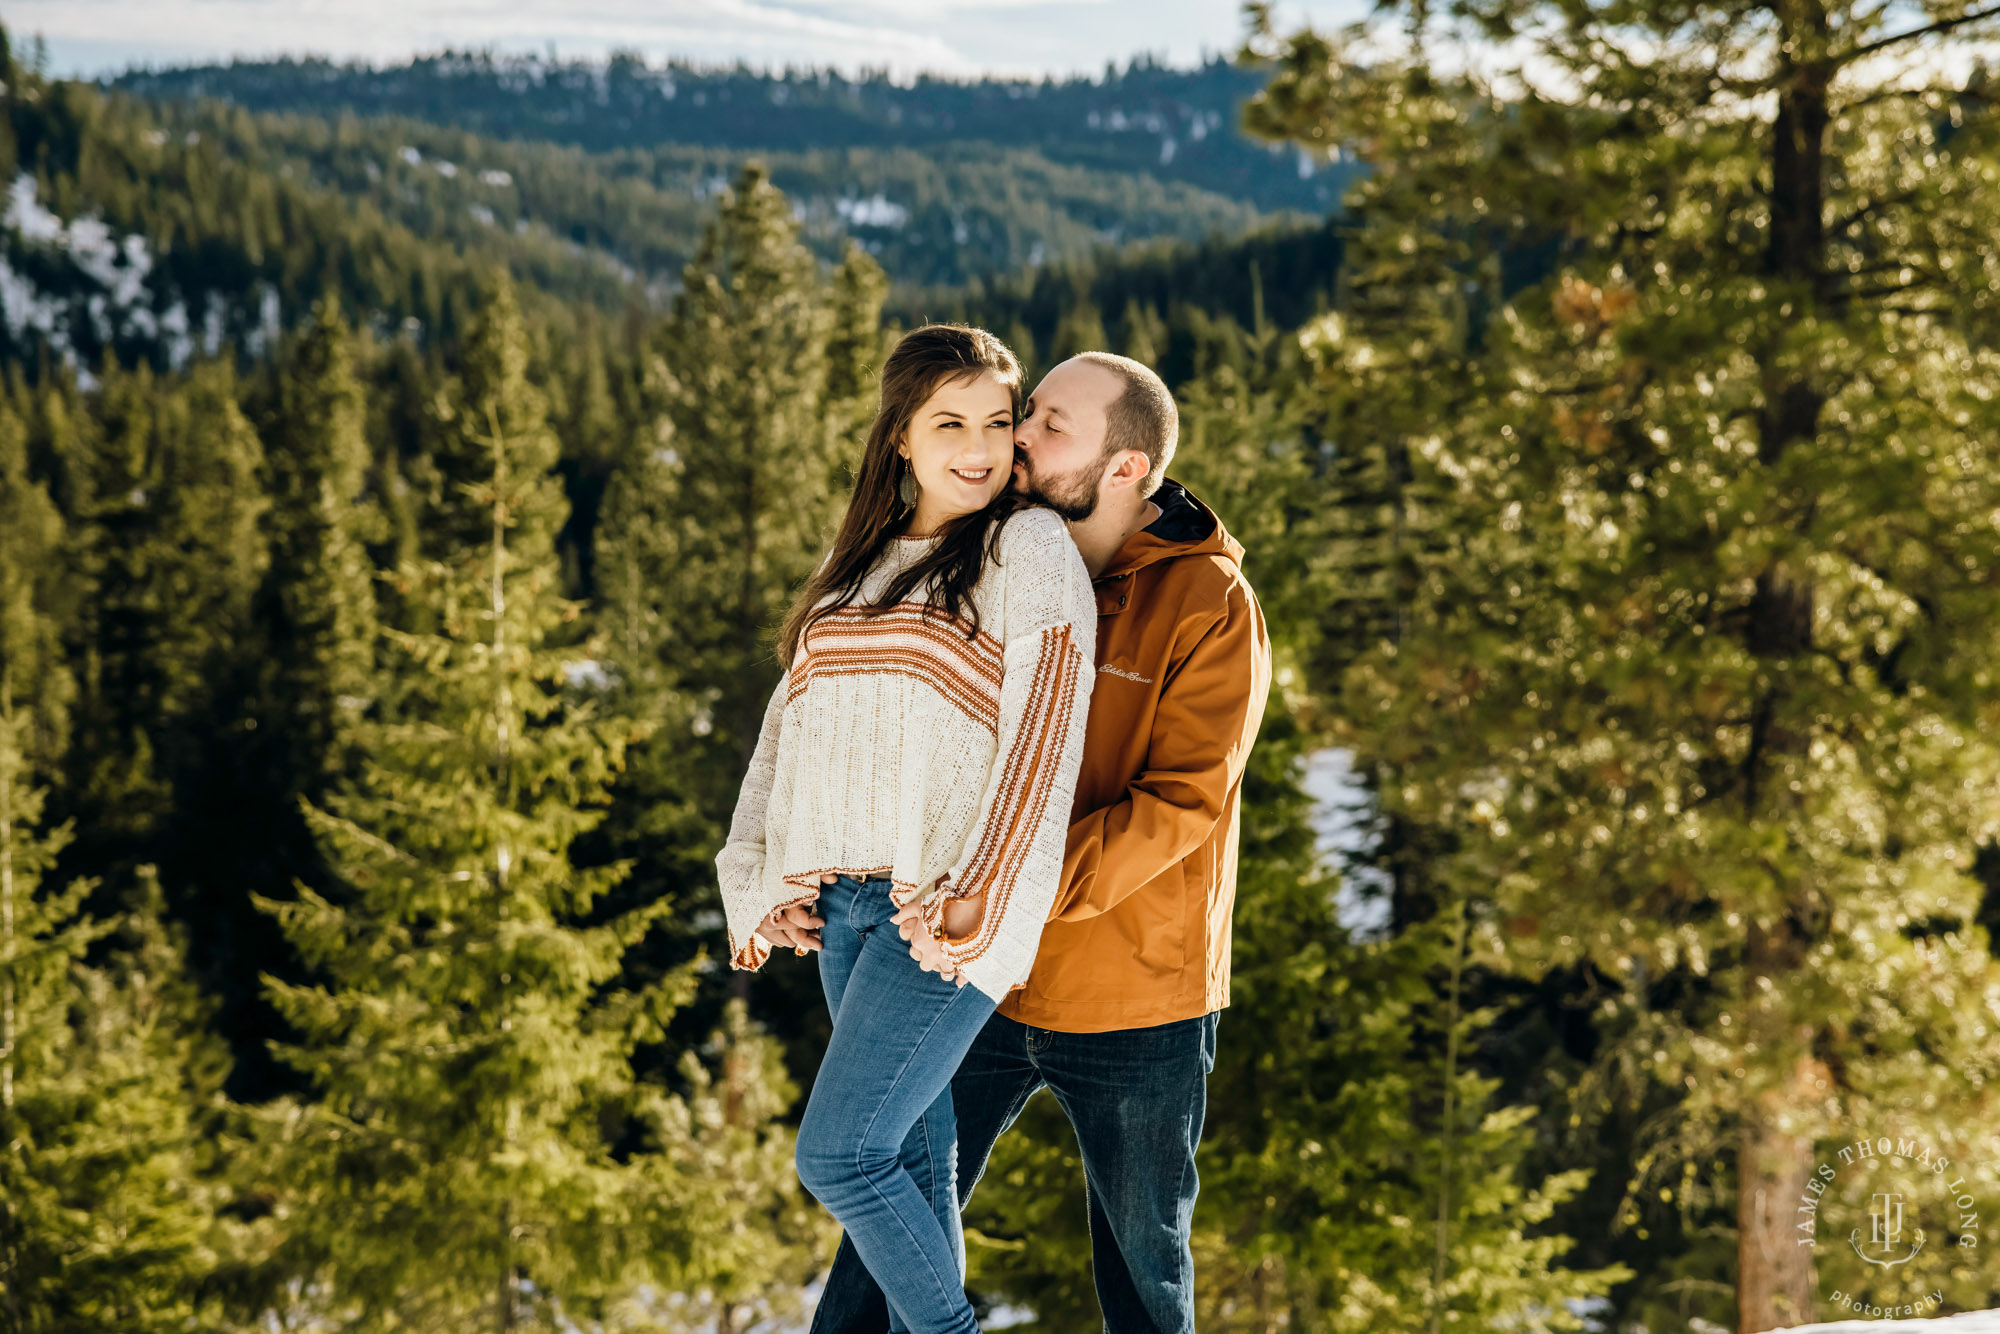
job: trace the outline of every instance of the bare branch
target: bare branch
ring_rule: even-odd
[[[1852,289],[1838,292],[1837,303],[1842,306],[1857,300],[1875,300],[1914,291],[1933,290],[1940,284],[1934,280],[1920,280],[1905,284]]]
[[[1905,99],[1921,99],[1937,96],[1940,90],[1932,85],[1915,88],[1889,88],[1876,90],[1864,96],[1833,104],[1830,108],[1830,113],[1835,116],[1844,115],[1854,111],[1884,102]]]
[[[1983,9],[1971,10],[1958,16],[1892,35],[1862,45],[1832,60],[1832,65],[1836,67],[1848,64],[1897,44],[1949,32],[1966,25],[2000,14],[2000,5],[1991,5]]]
[[[1893,195],[1878,197],[1829,224],[1827,230],[1830,237],[1841,235],[1865,218],[1880,209],[1908,202],[1921,192],[1921,187],[1914,187]]]

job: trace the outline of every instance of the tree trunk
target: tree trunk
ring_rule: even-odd
[[[1821,0],[1774,0],[1781,48],[1771,160],[1771,221],[1765,256],[1765,269],[1800,306],[1799,317],[1811,316],[1825,297],[1825,137],[1829,122],[1828,89],[1834,67],[1826,60],[1828,24]],[[1816,1288],[1811,1247],[1800,1243],[1795,1212],[1812,1171],[1813,1141],[1784,1130],[1786,1112],[1805,1094],[1797,1078],[1782,1078],[1745,1109],[1738,1139],[1738,1334],[1750,1334],[1811,1321]],[[1792,662],[1811,650],[1815,590],[1808,574],[1777,561],[1759,575],[1750,610],[1749,647],[1762,659]],[[1774,467],[1790,447],[1814,438],[1825,395],[1817,385],[1780,365],[1775,345],[1762,350],[1764,405],[1760,418],[1759,467]],[[1785,722],[1782,687],[1757,703],[1744,793],[1750,819],[1781,818],[1789,796],[1763,781],[1774,758],[1801,754],[1810,738]],[[1805,957],[1810,885],[1794,888],[1795,910],[1768,928],[1751,922],[1746,943],[1746,995],[1756,997],[1763,978],[1781,989]],[[1745,1033],[1766,1061],[1803,1034]],[[1811,502],[1801,499],[1801,522]]]
[[[0,998],[0,1132],[11,1138],[10,1113],[14,1103],[13,1070],[15,984],[13,970],[16,953],[14,934],[13,813],[13,775],[15,764],[15,733],[13,728],[12,665],[0,667],[0,987],[5,989]],[[24,1327],[19,1296],[18,1223],[6,1201],[8,1183],[0,1177],[0,1301],[9,1328]]]
[[[1807,1323],[1813,1319],[1816,1283],[1810,1246],[1802,1244],[1795,1226],[1798,1203],[1805,1195],[1812,1168],[1812,1140],[1784,1133],[1776,1121],[1776,1099],[1748,1117],[1740,1133],[1738,1156],[1739,1196],[1739,1334],[1750,1334]]]
[[[15,934],[13,847],[13,781],[16,759],[11,665],[0,669],[0,749],[0,797],[0,1109],[11,1109],[14,1104],[15,988],[14,963],[17,953]]]

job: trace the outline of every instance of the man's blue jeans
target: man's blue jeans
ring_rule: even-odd
[[[957,1123],[958,1202],[969,1199],[997,1139],[1016,1120],[1030,1097],[1046,1084],[1076,1130],[1085,1172],[1095,1285],[1108,1334],[1194,1334],[1193,1265],[1189,1242],[1197,1185],[1195,1154],[1205,1114],[1205,1077],[1213,1070],[1218,1016],[1214,1014],[1149,1028],[1074,1035],[1030,1027],[996,1014],[986,1023],[952,1080],[949,1094]],[[843,1239],[814,1316],[811,1334],[882,1334],[891,1326],[881,1293],[849,1237]],[[948,1177],[951,1170],[941,1163],[932,1176]]]
[[[834,1030],[800,1125],[795,1161],[803,1184],[838,1220],[899,1318],[896,1327],[914,1334],[977,1334],[977,1321],[964,1290],[964,1257],[953,1183],[951,1077],[996,1005],[985,993],[921,970],[892,921],[889,879],[858,881],[845,876],[821,888],[817,908],[824,921],[819,965]]]

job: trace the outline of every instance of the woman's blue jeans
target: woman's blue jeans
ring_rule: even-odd
[[[823,920],[819,966],[834,1030],[801,1124],[795,1158],[802,1183],[839,1221],[889,1302],[892,1328],[915,1334],[977,1334],[978,1324],[964,1289],[964,1256],[955,1182],[955,1120],[947,1091],[963,1057],[997,1005],[972,985],[962,986],[920,969],[894,923],[889,880],[841,878],[821,888],[816,910]]]

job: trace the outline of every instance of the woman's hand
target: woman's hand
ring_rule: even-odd
[[[759,926],[758,933],[779,946],[790,946],[800,955],[823,948],[818,929],[824,925],[824,920],[814,914],[810,904],[796,904],[772,910]]]
[[[943,943],[925,931],[921,918],[921,909],[916,900],[894,912],[891,919],[897,926],[899,933],[910,945],[910,954],[922,970],[937,973],[941,978],[955,981],[962,988],[967,980],[958,974],[947,958]]]
[[[966,986],[966,979],[957,973],[946,957],[944,944],[934,937],[920,931],[911,943],[911,953],[924,971],[936,972],[942,979],[953,980],[960,987]]]

